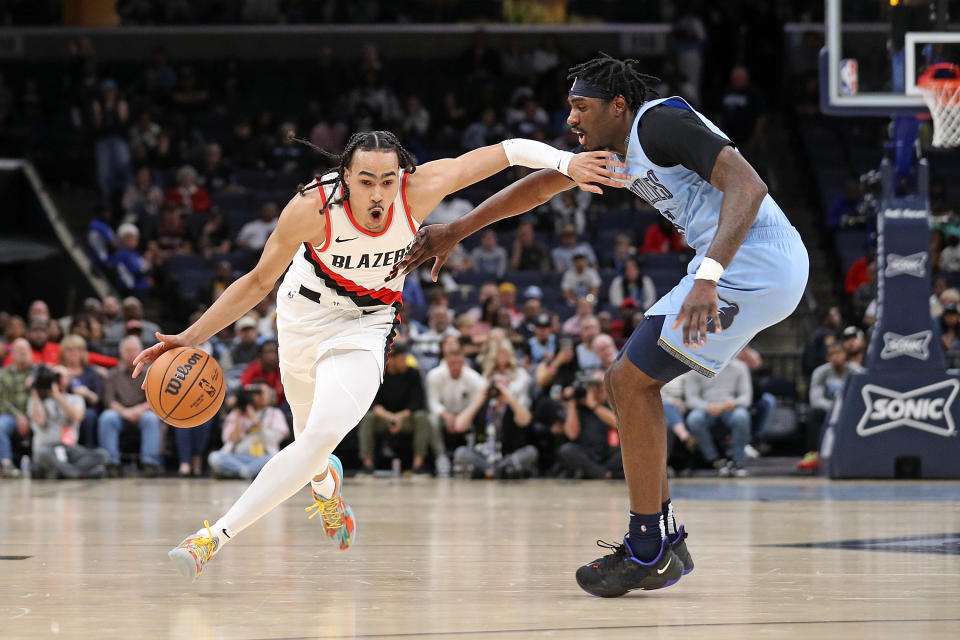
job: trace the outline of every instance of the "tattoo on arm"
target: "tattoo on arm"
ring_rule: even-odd
[[[725,147],[718,156],[711,175],[711,184],[724,191],[716,234],[708,250],[706,255],[727,267],[730,263],[745,238],[755,219],[760,205],[767,192],[766,186],[749,163],[738,153],[730,147]]]

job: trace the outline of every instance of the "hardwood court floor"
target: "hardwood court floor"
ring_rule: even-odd
[[[321,539],[319,523],[305,519],[306,490],[243,533],[212,560],[198,584],[188,584],[173,569],[165,553],[207,518],[214,520],[246,486],[241,482],[169,479],[86,482],[1,481],[0,490],[0,638],[280,639],[285,638],[685,638],[958,638],[960,628],[960,483],[831,483],[822,479],[677,480],[673,492],[678,511],[688,526],[696,570],[670,589],[610,599],[591,598],[578,588],[572,575],[576,567],[601,555],[594,539],[615,540],[624,533],[627,507],[623,483],[543,480],[511,483],[398,479],[348,482],[346,491],[359,520],[359,539],[350,551],[338,552]]]

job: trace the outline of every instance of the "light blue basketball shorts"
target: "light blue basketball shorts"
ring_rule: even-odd
[[[687,275],[671,291],[652,306],[646,313],[647,317],[665,316],[656,346],[698,373],[711,377],[725,367],[760,331],[781,321],[793,312],[804,294],[809,272],[809,257],[799,234],[794,227],[777,226],[752,228],[718,283],[719,310],[723,332],[707,334],[706,345],[693,349],[683,346],[682,327],[672,328],[684,300],[694,284],[695,274],[705,255],[699,254],[689,263]],[[629,357],[631,349],[650,349],[653,345],[628,345],[626,352]],[[649,375],[656,377],[655,372],[645,371]],[[631,357],[632,362],[645,369]]]

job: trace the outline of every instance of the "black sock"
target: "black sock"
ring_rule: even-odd
[[[668,497],[667,502],[663,502],[661,508],[664,519],[666,534],[669,539],[671,539],[677,535],[677,524],[675,518],[671,501]]]
[[[638,514],[630,511],[629,541],[635,557],[643,562],[650,562],[660,554],[662,539],[665,535],[664,522],[662,513],[648,515]]]

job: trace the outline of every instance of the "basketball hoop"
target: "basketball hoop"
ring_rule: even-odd
[[[917,81],[917,85],[931,114],[934,128],[932,146],[946,148],[960,146],[960,66],[949,63],[938,63],[927,68]]]

